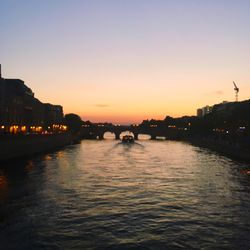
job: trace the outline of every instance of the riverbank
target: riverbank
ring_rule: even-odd
[[[30,156],[31,155],[48,151],[74,143],[74,137],[69,133],[60,133],[58,134],[34,135],[24,135],[8,136],[4,136],[0,137],[0,161],[6,161],[17,158]]]

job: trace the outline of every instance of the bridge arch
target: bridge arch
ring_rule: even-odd
[[[111,131],[108,131],[108,130],[104,132],[102,138],[103,136],[103,139],[111,140],[109,139],[113,140],[112,139],[114,140],[116,137],[115,132]]]
[[[159,139],[158,136],[163,137],[166,139],[172,136],[172,131],[167,130],[162,128],[152,127],[130,126],[114,125],[98,124],[86,129],[87,128],[83,128],[83,135],[88,138],[105,139],[103,138],[109,139],[114,138],[114,134],[116,140],[120,140],[123,134],[129,134],[133,135],[136,140],[139,139],[149,139],[153,140],[155,139]]]
[[[105,134],[107,133],[114,134],[114,139],[116,139],[116,133],[110,129],[106,130],[102,130],[97,133],[97,138],[103,140],[101,139],[105,139]]]

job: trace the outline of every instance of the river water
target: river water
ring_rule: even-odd
[[[15,162],[1,165],[0,172],[0,249],[250,249],[250,177],[244,173],[244,169],[250,169],[249,164],[237,162],[208,150],[180,142],[140,140],[136,144],[124,145],[114,140],[92,141],[85,140],[80,144],[70,146],[55,152],[44,155],[35,156],[28,160]]]

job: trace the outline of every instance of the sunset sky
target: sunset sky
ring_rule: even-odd
[[[84,120],[99,121],[110,121],[116,123],[127,123],[138,122],[148,118],[163,119],[167,114],[176,117],[184,115],[195,115],[197,108],[207,105],[234,100],[233,80],[240,87],[239,100],[250,99],[250,0],[79,0],[0,0],[0,35],[0,60],[3,78],[22,78],[41,101],[63,105],[65,113],[78,113]]]

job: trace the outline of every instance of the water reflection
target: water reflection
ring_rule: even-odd
[[[146,134],[139,134],[138,137],[139,140],[147,140],[151,139],[151,136]]]
[[[0,191],[8,195],[1,201],[2,220],[0,226],[0,238],[2,245],[7,249],[14,249],[18,247],[25,249],[129,249],[188,249],[197,248],[220,249],[247,249],[250,218],[249,176],[241,173],[242,164],[216,154],[210,151],[179,142],[157,141],[144,140],[131,144],[123,144],[113,140],[84,141],[80,144],[71,146],[59,151],[43,156],[36,157],[23,163],[19,162],[1,170],[0,175]]]
[[[0,205],[4,203],[7,197],[8,193],[8,186],[7,179],[3,172],[4,171],[0,171]]]

